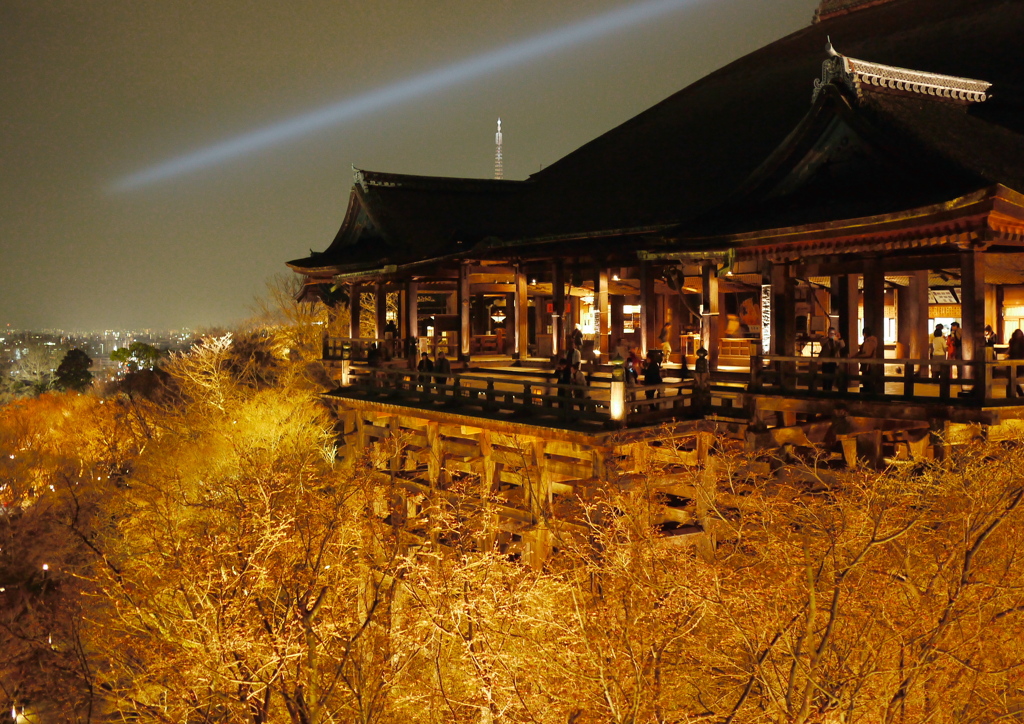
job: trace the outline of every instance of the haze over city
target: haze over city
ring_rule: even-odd
[[[815,0],[683,0],[648,4],[647,16],[629,12],[643,4],[610,1],[486,3],[405,1],[372,3],[314,1],[256,8],[240,2],[158,4],[6,3],[0,10],[0,104],[6,109],[0,124],[0,242],[4,251],[0,283],[0,325],[26,329],[180,328],[231,324],[248,316],[266,277],[285,271],[283,262],[327,245],[342,220],[353,166],[405,173],[489,178],[493,173],[494,120],[503,118],[505,178],[525,177],[731,60],[811,22]],[[163,165],[290,122],[309,126],[201,164],[185,165],[176,173],[144,175]],[[347,101],[374,99],[361,113],[338,113]],[[310,124],[311,114],[333,110],[336,116]]]

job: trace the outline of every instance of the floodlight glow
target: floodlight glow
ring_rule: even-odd
[[[510,67],[651,21],[675,11],[700,4],[709,0],[650,0],[634,4],[489,52],[347,99],[321,109],[285,120],[164,162],[124,177],[114,184],[113,190],[126,191],[204,168],[393,106],[403,102],[423,97]]]

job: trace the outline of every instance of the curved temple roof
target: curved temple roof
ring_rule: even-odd
[[[938,158],[961,169],[981,187],[999,184],[1022,190],[1024,172],[1024,3],[1005,0],[892,0],[881,4],[825,2],[820,22],[765,47],[713,73],[523,181],[452,179],[360,172],[342,229],[326,252],[289,263],[297,272],[316,273],[466,253],[479,245],[508,247],[541,239],[581,238],[671,227],[701,219],[735,198],[755,171],[780,148],[808,114],[815,79],[819,77],[828,37],[851,56],[831,58],[842,81],[858,94],[851,102],[866,121],[889,130],[918,158]]]

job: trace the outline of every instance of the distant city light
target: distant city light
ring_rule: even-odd
[[[320,109],[261,128],[172,159],[124,177],[113,184],[113,191],[127,191],[215,165],[234,158],[352,120],[410,100],[421,98],[543,56],[570,48],[628,28],[650,22],[676,11],[708,2],[708,0],[648,0],[638,4],[633,4],[485,53],[367,92]]]

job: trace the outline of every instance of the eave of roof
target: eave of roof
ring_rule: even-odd
[[[833,221],[735,234],[680,238],[673,244],[647,250],[644,259],[667,259],[681,253],[686,254],[698,249],[735,249],[739,256],[759,257],[786,254],[864,251],[884,244],[889,248],[912,248],[934,245],[976,243],[986,244],[993,233],[1003,237],[999,243],[1018,243],[1024,233],[1024,195],[1000,184],[943,203],[882,215]]]

